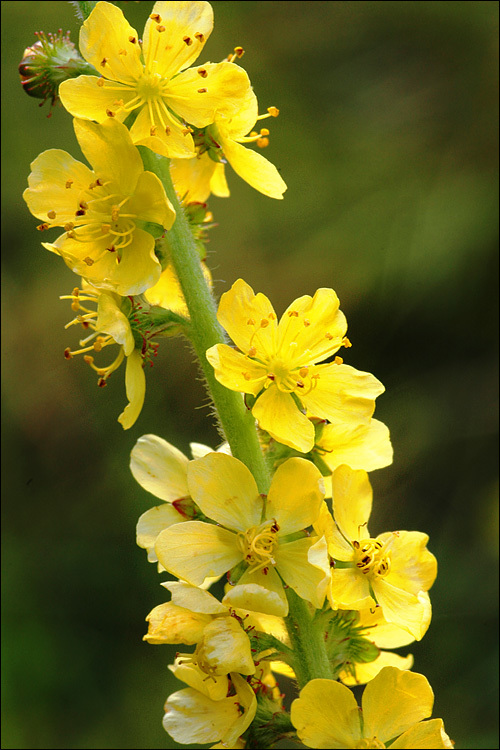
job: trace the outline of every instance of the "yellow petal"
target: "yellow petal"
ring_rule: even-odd
[[[79,207],[80,192],[86,190],[95,178],[93,173],[87,166],[76,160],[66,152],[58,149],[51,149],[41,153],[31,164],[31,172],[28,178],[28,188],[24,191],[23,196],[31,213],[36,217],[44,221],[49,221],[48,213],[54,211],[56,215],[55,219],[50,220],[51,225],[62,226],[71,221],[76,225],[80,223],[75,215]]]
[[[261,429],[266,430],[274,439],[303,453],[310,451],[314,444],[314,427],[310,420],[301,412],[290,394],[280,391],[275,385],[271,385],[258,399],[252,410],[252,414],[258,421]]]
[[[154,545],[159,534],[174,523],[178,523],[183,521],[183,517],[175,509],[171,504],[165,504],[160,506],[156,506],[150,509],[141,515],[138,521],[136,531],[136,542],[138,546],[147,550],[149,562],[157,562],[158,559],[154,550]]]
[[[238,740],[248,728],[252,722],[255,716],[257,708],[257,702],[255,694],[251,686],[244,677],[236,673],[230,673],[231,680],[236,691],[237,707],[239,715],[238,719],[228,727],[222,738],[222,744],[231,747],[237,746]]]
[[[146,618],[148,624],[148,632],[142,639],[151,644],[172,644],[183,643],[187,645],[197,644],[202,638],[205,627],[213,621],[211,616],[199,613],[195,613],[168,602],[154,608]]]
[[[429,538],[426,534],[419,532],[397,531],[399,532],[381,534],[376,538],[385,543],[390,539],[389,546],[391,553],[391,569],[388,579],[392,585],[416,594],[421,590],[426,591],[432,587],[437,574],[437,562],[435,557],[426,547]]]
[[[266,507],[266,518],[275,519],[279,527],[278,538],[287,534],[308,528],[318,517],[323,499],[323,484],[320,472],[312,462],[299,458],[291,458],[279,466],[274,475],[268,495]]]
[[[184,197],[185,202],[197,202],[204,203],[209,197],[212,191],[211,186],[211,181],[217,166],[215,162],[205,153],[198,157],[190,159],[172,159],[170,165],[171,175],[177,194]]]
[[[189,463],[187,472],[190,494],[205,515],[225,527],[242,532],[260,523],[261,519],[263,503],[254,478],[246,466],[234,457],[226,454],[212,452],[201,458]]]
[[[222,601],[228,607],[258,612],[279,617],[285,617],[288,613],[288,604],[280,578],[273,567],[268,567],[264,573],[262,569],[256,572],[247,569],[240,579],[237,585],[227,591]]]
[[[291,708],[291,720],[297,731],[299,739],[308,747],[329,749],[356,748],[361,737],[359,711],[356,701],[350,689],[333,680],[321,679],[313,679],[301,690],[299,698],[293,701]]]
[[[281,318],[278,329],[278,353],[287,356],[291,342],[295,342],[298,355],[294,359],[294,363],[297,367],[321,361],[338,351],[347,330],[347,323],[344,315],[339,309],[339,300],[333,289],[321,288],[316,291],[313,298],[306,294],[291,303]]]
[[[160,584],[172,593],[172,602],[179,607],[185,608],[197,613],[213,615],[222,615],[229,614],[228,608],[224,606],[210,593],[190,584],[180,581],[170,581]]]
[[[160,225],[166,229],[170,229],[174,222],[176,216],[175,211],[166,195],[163,185],[157,176],[151,172],[143,172],[139,177],[133,196],[127,204],[127,212],[136,214],[141,221],[155,223]]]
[[[161,1],[155,3],[151,14],[146,23],[143,36],[143,45],[145,62],[147,67],[156,62],[155,70],[163,78],[170,78],[190,65],[198,58],[213,28],[213,10],[208,2],[178,2],[174,3]],[[156,15],[161,17],[157,20],[150,17]],[[160,31],[158,26],[165,30]]]
[[[401,670],[409,670],[413,665],[414,660],[412,655],[403,657],[391,652],[381,652],[378,658],[372,662],[366,663],[357,663],[351,664],[355,671],[354,678],[351,673],[346,671],[341,672],[339,676],[344,684],[350,686],[365,684],[372,680],[384,667],[389,666],[395,667]]]
[[[155,550],[159,560],[166,570],[176,576],[185,580],[194,585],[201,585],[206,577],[219,576],[225,573],[242,560],[243,554],[239,548],[237,535],[218,526],[196,521],[190,521],[172,526],[161,533],[156,541]]]
[[[252,187],[268,197],[282,199],[287,186],[276,167],[261,154],[236,142],[229,139],[221,138],[223,150],[225,156],[236,173]]]
[[[194,142],[190,133],[165,107],[161,111],[161,119],[157,106],[152,110],[144,106],[140,111],[130,130],[130,134],[134,144],[146,146],[154,152],[169,158],[191,158],[195,156]]]
[[[334,608],[353,609],[358,610],[376,605],[370,594],[369,584],[365,577],[359,572],[357,568],[333,568],[331,575],[331,581],[328,595]]]
[[[442,719],[435,719],[421,722],[405,732],[391,744],[391,748],[398,750],[419,748],[423,750],[430,748],[453,748],[454,744],[444,730],[444,725]]]
[[[207,359],[214,368],[217,380],[229,389],[256,395],[260,392],[265,381],[267,372],[265,368],[227,345],[223,344],[217,344],[207,350],[206,355]]]
[[[268,359],[273,356],[276,350],[276,333],[277,329],[276,316],[273,306],[267,297],[259,292],[256,296],[251,287],[242,279],[238,279],[229,290],[221,296],[217,316],[218,320],[228,333],[238,348],[246,355],[250,349],[257,351],[252,355],[260,359]]]
[[[216,197],[229,197],[230,193],[225,174],[225,167],[223,163],[217,163],[210,182],[210,190]]]
[[[358,424],[363,421],[368,422],[372,415],[375,407],[375,398],[385,390],[382,385],[372,374],[359,371],[347,365],[333,363],[324,365],[317,365],[314,369],[314,375],[317,375],[316,385],[309,393],[301,394],[301,399],[311,416],[315,416],[336,423],[340,421]]]
[[[346,464],[356,470],[362,469],[368,472],[390,465],[393,459],[393,449],[391,444],[389,430],[385,424],[373,418],[368,423],[355,425],[347,423],[328,424],[324,426],[318,446],[320,454],[323,460],[332,471],[342,464]]]
[[[423,719],[427,718],[431,715],[434,698],[432,690],[426,678],[422,675],[407,671],[402,671],[394,667],[385,667],[366,687],[363,694],[362,703],[365,737],[377,737],[380,741],[385,742],[399,735]]]
[[[373,495],[367,472],[361,470],[355,471],[344,465],[337,468],[332,477],[332,501],[333,515],[340,530],[347,540],[351,541],[369,538],[368,523],[371,512]]]
[[[74,128],[81,150],[91,165],[97,177],[106,182],[110,181],[115,189],[124,195],[131,195],[135,190],[139,177],[144,171],[142,161],[138,151],[134,146],[128,130],[124,125],[112,118],[108,119],[100,124],[81,119],[74,119]]]
[[[401,589],[391,584],[388,578],[376,578],[372,583],[374,592],[378,602],[382,608],[386,620],[408,631],[417,641],[421,640],[429,625],[429,602],[421,600],[418,596]]]
[[[242,94],[239,108],[237,112],[231,112],[220,110],[216,113],[215,126],[210,126],[210,132],[214,132],[215,140],[222,142],[227,140],[236,141],[240,138],[244,138],[249,132],[253,130],[258,118],[258,101],[249,81],[246,90]]]
[[[305,538],[279,545],[275,555],[277,569],[284,582],[294,590],[300,597],[309,601],[317,608],[321,608],[330,574],[326,543],[316,549],[313,558],[316,564],[312,564],[309,553],[314,543],[311,538]]]
[[[98,298],[98,315],[96,325],[97,330],[112,336],[115,342],[123,346],[124,352],[127,357],[131,354],[135,347],[135,343],[129,320],[120,309],[117,300],[120,299],[105,293],[101,293]]]
[[[140,61],[141,48],[138,43],[138,35],[135,29],[129,25],[120,9],[116,6],[107,2],[98,2],[88,18],[84,22],[80,31],[80,50],[84,58],[89,62],[104,76],[112,80],[127,83],[133,83],[142,75],[143,67]],[[127,54],[119,54],[120,50],[124,50]],[[136,39],[135,43],[131,42],[130,38]]]
[[[177,679],[181,680],[200,693],[204,696],[214,701],[218,701],[224,698],[227,694],[229,685],[227,676],[223,675],[215,675],[209,679],[207,673],[203,670],[194,662],[185,661],[185,654],[178,654],[173,665],[169,665],[169,668],[173,673]]]
[[[118,419],[124,429],[129,429],[136,421],[141,411],[144,402],[146,385],[141,352],[138,350],[134,350],[127,359],[125,377],[126,393],[129,402]]]
[[[325,502],[323,502],[321,506],[319,515],[314,524],[314,530],[320,536],[324,535],[327,543],[329,555],[335,560],[346,562],[354,561],[354,553],[352,545],[348,542],[340,532],[331,515]]]
[[[186,456],[174,446],[156,435],[148,434],[139,438],[131,452],[130,469],[135,479],[146,491],[167,502],[171,502],[189,494],[187,483],[187,470],[188,460]]]
[[[108,120],[110,116],[107,112],[112,112],[115,119],[122,123],[130,112],[124,107],[136,97],[136,91],[134,85],[111,81],[95,76],[82,75],[76,78],[66,80],[61,83],[59,89],[59,95],[63,105],[68,112],[75,117],[91,120],[101,123]]]
[[[246,675],[254,674],[255,666],[252,655],[249,637],[238,622],[232,617],[225,617],[212,620],[205,628],[201,644],[204,658],[209,666],[211,674],[220,675],[235,672]]]
[[[359,618],[358,625],[363,628],[364,636],[375,643],[377,647],[384,649],[398,648],[410,644],[415,640],[412,635],[405,630],[384,619],[381,605],[375,608],[363,610],[359,612]],[[428,595],[422,591],[421,596],[428,602],[429,616],[430,622],[430,603]]]

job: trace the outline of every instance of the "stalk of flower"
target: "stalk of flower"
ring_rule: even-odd
[[[367,528],[372,504],[372,490],[366,472],[352,470],[346,466],[340,466],[332,476],[333,519],[324,503],[314,529],[326,537],[329,554],[336,563],[331,576],[328,598],[333,608],[354,609],[359,610],[379,604],[387,621],[409,632],[416,640],[420,640],[427,630],[430,619],[430,604],[427,592],[433,584],[437,573],[436,559],[427,548],[428,535],[418,532],[400,531],[384,533],[372,539]]]
[[[343,346],[352,346],[346,336],[347,324],[334,291],[330,289],[319,289],[312,298],[306,295],[294,301],[287,309],[278,324],[276,314],[268,298],[262,294],[256,294],[241,278],[221,297],[217,317],[237,346],[236,350],[225,344],[218,344],[208,350],[206,356],[214,368],[216,378],[229,389],[253,395],[256,399],[251,411],[261,427],[276,440],[305,454],[312,449],[315,441],[314,426],[306,414],[328,420],[353,425],[368,424],[375,407],[375,398],[385,390],[382,384],[372,375],[343,364],[339,356],[331,364],[317,364],[334,354]]]
[[[31,165],[32,171],[28,179],[29,186],[23,196],[32,214],[44,222],[37,228],[43,231],[56,227],[63,227],[65,232],[52,243],[42,243],[45,248],[61,256],[70,268],[93,285],[123,295],[137,295],[154,285],[160,277],[161,267],[155,253],[155,242],[151,233],[140,225],[158,225],[160,232],[171,227],[175,219],[175,213],[157,176],[144,170],[140,156],[133,144],[127,128],[118,122],[109,120],[101,125],[76,119],[74,125],[76,135],[83,152],[95,171],[75,160],[67,153],[58,149],[51,149],[40,154]]]
[[[213,28],[213,12],[209,2],[156,2],[145,27],[142,44],[136,30],[129,25],[120,9],[108,2],[99,2],[83,25],[80,34],[80,50],[84,58],[96,68],[102,77],[85,75],[62,83],[59,92],[62,103],[72,115],[102,122],[111,117],[123,122],[132,112],[136,117],[130,132],[133,141],[167,157],[188,158],[195,156],[192,128],[203,128],[213,122],[217,110],[223,110],[230,115],[237,112],[250,85],[246,72],[232,62],[209,63],[196,67],[189,67],[199,56]]]
[[[301,691],[299,698],[293,701],[291,708],[291,718],[299,738],[307,747],[316,748],[433,748],[453,748],[453,744],[446,733],[441,719],[423,721],[431,715],[434,699],[433,692],[426,678],[422,675],[386,666],[366,687],[363,695],[361,713],[351,691],[340,683],[322,679],[311,680]]]
[[[262,497],[252,475],[244,465],[232,456],[212,453],[188,464],[188,484],[191,496],[207,518],[214,520],[215,524],[191,521],[170,526],[158,536],[155,547],[159,561],[169,572],[194,585],[200,585],[208,576],[219,576],[235,568],[233,579],[239,576],[234,587],[224,596],[223,601],[233,607],[285,617],[289,608],[282,581],[318,608],[322,605],[330,572],[323,538],[310,538],[302,531],[313,524],[318,515],[323,496],[322,476],[312,463],[295,457],[281,465],[274,476],[267,498]]]

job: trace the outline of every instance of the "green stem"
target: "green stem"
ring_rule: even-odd
[[[297,595],[289,586],[285,589],[289,605],[289,613],[285,621],[294,654],[293,666],[299,688],[303,688],[311,679],[318,678],[333,679],[332,670],[327,655],[322,631],[318,629],[313,620],[308,602]]]
[[[170,176],[169,161],[144,147],[139,147],[145,169],[154,172],[162,182],[168,197],[177,214],[173,227],[167,232],[167,240],[173,265],[184,295],[191,319],[190,338],[198,358],[224,434],[231,448],[232,454],[244,463],[252,473],[261,493],[267,493],[270,483],[270,475],[259,443],[254,420],[240,393],[227,389],[216,380],[213,369],[206,357],[206,351],[213,345],[226,343],[224,332],[217,320],[215,302],[204,277],[192,232],[174,189]]]

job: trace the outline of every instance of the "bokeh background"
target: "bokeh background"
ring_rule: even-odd
[[[222,59],[238,44],[247,51],[241,62],[248,71],[262,107],[279,106],[266,156],[278,166],[289,187],[283,202],[263,197],[230,172],[231,198],[209,201],[218,225],[210,234],[209,259],[218,296],[240,277],[269,296],[280,314],[292,299],[322,286],[336,289],[349,323],[347,362],[380,378],[388,390],[378,400],[376,416],[390,426],[395,452],[394,465],[371,474],[375,497],[372,532],[409,528],[428,532],[440,571],[432,593],[434,619],[424,641],[401,651],[415,654],[415,670],[426,674],[436,693],[434,716],[443,717],[457,748],[497,748],[497,406],[498,6],[496,2],[247,2],[214,2],[215,29],[199,62]],[[190,350],[181,340],[163,341],[156,366],[148,372],[146,405],[136,425],[125,433],[116,420],[125,403],[123,369],[101,390],[83,360],[64,361],[63,349],[76,345],[77,331],[63,328],[72,315],[68,303],[59,300],[77,281],[60,259],[44,250],[22,197],[31,161],[46,148],[64,148],[81,159],[69,115],[57,107],[51,117],[22,91],[16,70],[25,47],[35,42],[34,31],[70,30],[76,42],[79,25],[70,2],[2,2],[2,69],[3,545],[3,748],[176,748],[161,726],[163,702],[171,691],[182,687],[167,670],[176,649],[143,644],[146,614],[166,597],[155,568],[135,544],[135,519],[156,502],[131,477],[127,459],[136,439],[148,431],[162,436],[187,453],[190,440],[216,445],[219,441]],[[151,3],[118,3],[141,34]]]

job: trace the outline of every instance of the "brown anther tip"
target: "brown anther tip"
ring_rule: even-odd
[[[119,49],[118,54],[124,56],[128,55],[126,50],[122,48],[123,49]]]
[[[207,88],[201,88],[196,91],[199,93],[205,93],[207,92]]]
[[[88,205],[85,201],[81,200],[79,204],[80,208],[86,210],[88,209]]]
[[[115,117],[115,113],[111,110],[110,109],[106,109],[106,115],[109,117]]]
[[[151,20],[155,21],[158,23],[162,22],[160,21],[162,20],[160,15],[158,14],[154,14],[154,13],[149,16]]]
[[[83,359],[87,364],[91,364],[94,362],[94,358],[90,355],[84,355]]]
[[[279,109],[273,106],[267,108],[268,114],[272,116],[273,117],[277,117],[279,114]]]
[[[152,126],[150,129],[150,136],[155,136],[157,131],[157,127],[156,126]]]
[[[97,383],[98,387],[104,387],[108,384],[107,383],[106,379],[101,377],[102,378],[99,378]]]
[[[205,38],[202,32],[196,32],[194,35],[197,40],[201,43],[204,42]]]
[[[104,86],[104,80],[103,78],[99,78],[97,81],[97,86],[102,87]]]
[[[82,209],[80,209],[75,212],[75,216],[84,216],[86,213],[86,211]]]
[[[269,325],[269,321],[265,318],[260,321],[260,326],[261,328],[265,328]]]
[[[165,133],[167,136],[171,134],[171,130],[169,126],[166,126],[165,131]]]
[[[104,57],[100,64],[103,68],[105,66],[108,61],[108,58]]]
[[[343,363],[343,359],[341,357],[337,356],[336,356],[334,360],[334,363],[338,365],[344,364]]]
[[[44,231],[48,229],[49,229],[49,224],[45,223],[43,223],[39,225],[35,228],[39,231]]]
[[[128,39],[129,42],[133,44],[135,44],[137,41],[136,37],[132,36],[129,36]]]
[[[183,39],[184,43],[188,46],[192,45],[193,41],[189,36],[184,36]]]
[[[85,263],[89,266],[92,266],[94,263],[94,261],[88,256],[83,259]]]
[[[203,78],[205,78],[209,75],[208,74],[205,68],[199,68],[197,71],[197,73]]]
[[[156,28],[156,30],[160,33],[164,32],[166,30],[165,26],[161,25],[157,25]]]
[[[244,53],[244,49],[240,46],[234,48],[234,52],[238,58],[240,58],[242,57]]]
[[[73,356],[71,352],[70,347],[67,347],[64,351],[64,356],[66,360],[72,359]]]
[[[67,189],[71,188],[72,185],[74,181],[71,179],[70,179],[66,181],[65,186]]]

